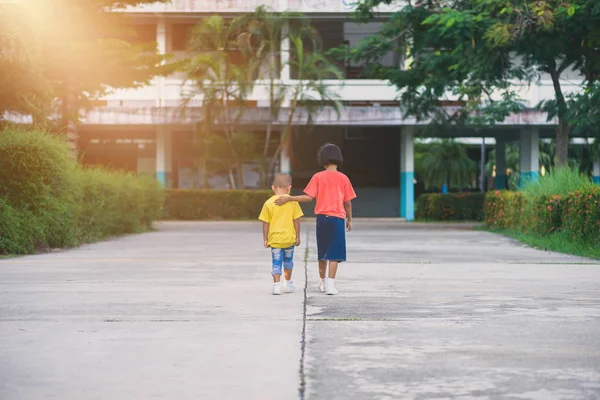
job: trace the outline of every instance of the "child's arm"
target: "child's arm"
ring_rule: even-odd
[[[346,224],[346,228],[349,233],[352,229],[352,206],[351,201],[346,201],[348,202],[344,202],[344,206],[346,213],[347,219]]]
[[[294,220],[294,226],[296,235],[296,239],[295,246],[299,246],[301,241],[300,236],[301,231],[300,230],[300,218],[298,218]]]
[[[275,200],[275,204],[280,206],[281,205],[288,203],[286,202],[295,201],[300,203],[307,202],[311,202],[314,198],[308,195],[304,195],[294,196],[284,195],[279,197],[279,198]]]
[[[264,247],[267,248],[269,247],[268,243],[269,227],[269,223],[265,222],[263,222],[263,231]]]

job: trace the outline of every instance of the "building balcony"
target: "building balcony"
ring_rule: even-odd
[[[249,13],[254,11],[258,7],[264,5],[269,9],[278,12],[291,11],[309,14],[317,14],[328,13],[347,14],[353,12],[355,7],[351,4],[356,0],[173,0],[168,3],[156,3],[127,8],[125,12],[132,13],[200,13],[204,14],[221,13]],[[391,12],[402,7],[397,4],[395,5],[382,5],[377,10],[382,13]]]
[[[100,100],[101,106],[130,108],[149,107],[177,107],[181,105],[186,97],[185,93],[193,92],[193,86],[178,79],[156,79],[148,86],[137,89],[118,90]],[[328,80],[323,82],[330,87],[330,92],[345,104],[355,103],[359,106],[362,102],[374,106],[391,106],[398,105],[399,92],[396,87],[383,80],[352,79],[350,80]],[[534,108],[540,101],[554,99],[554,89],[551,81],[542,79],[539,83],[530,85],[515,85],[515,86],[526,108]],[[255,103],[257,107],[267,107],[269,102],[267,81],[257,81],[248,101]],[[581,89],[581,87],[571,81],[562,81],[562,87],[565,95]],[[201,106],[202,98],[197,95],[191,102],[191,106]],[[455,101],[456,97],[449,94],[439,100]],[[283,84],[292,85],[297,81],[290,80],[281,82]]]
[[[184,93],[193,87],[183,85],[183,81],[171,79],[156,79],[152,85],[135,90],[120,90],[102,99],[97,107],[87,113],[82,122],[89,125],[189,125],[198,121],[202,114],[202,98],[198,96],[192,99],[184,110]],[[317,125],[349,125],[376,126],[417,125],[427,124],[427,122],[405,117],[400,103],[398,90],[386,81],[376,80],[350,80],[342,81],[333,80],[325,82],[346,106],[339,118],[331,108],[325,107],[314,119]],[[532,109],[540,100],[554,98],[553,90],[551,81],[541,81],[538,85],[522,86],[519,91],[527,111],[513,115],[497,125],[502,126],[529,125],[555,125],[556,121],[547,121],[547,114]],[[269,117],[267,109],[269,103],[267,82],[259,81],[248,99],[248,105],[252,110],[241,119],[241,123],[257,126],[265,125]],[[579,86],[565,82],[563,88],[566,93],[579,89]],[[286,103],[276,124],[284,125],[286,121]],[[296,123],[301,125],[306,123],[306,116],[302,110],[297,115]],[[453,98],[449,94],[446,99],[452,105]],[[285,82],[293,85],[294,80]]]

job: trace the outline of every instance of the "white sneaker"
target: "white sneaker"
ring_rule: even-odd
[[[326,292],[326,285],[327,279],[325,278],[326,279],[321,279],[319,286],[319,291],[323,293]]]
[[[275,295],[281,295],[281,284],[279,283],[274,283],[273,286],[272,294]]]
[[[338,294],[338,290],[335,288],[334,281],[333,279],[328,279],[326,285],[326,294],[329,295],[336,295]]]
[[[285,289],[284,288],[285,293],[291,293],[295,292],[296,288],[294,282],[290,280],[286,282]]]

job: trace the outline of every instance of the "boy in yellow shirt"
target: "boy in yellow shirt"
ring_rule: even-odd
[[[292,183],[292,177],[288,174],[280,173],[275,176],[272,188],[274,194],[263,206],[259,218],[263,223],[263,235],[265,248],[271,248],[272,257],[273,295],[280,295],[282,291],[280,280],[283,266],[285,277],[285,286],[284,291],[288,293],[295,291],[295,287],[291,278],[293,267],[294,246],[300,246],[300,218],[304,215],[298,202],[289,202],[282,206],[275,205],[275,200],[284,195],[289,195]]]

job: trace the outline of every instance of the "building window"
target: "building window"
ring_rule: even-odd
[[[192,31],[195,25],[193,24],[172,24],[172,51],[183,51],[187,50],[189,40],[191,36]]]
[[[157,41],[157,26],[154,24],[137,24],[132,26],[133,31],[135,32],[131,42],[136,43],[151,43]]]

